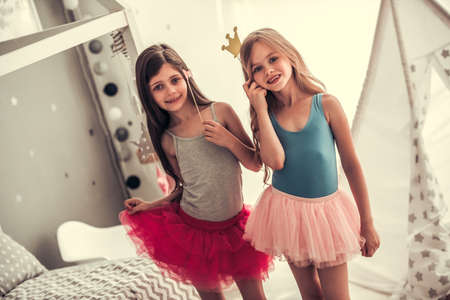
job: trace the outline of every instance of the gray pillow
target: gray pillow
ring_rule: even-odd
[[[37,259],[36,257],[2,231],[0,226],[0,296],[3,296],[25,280],[38,276],[47,270]]]

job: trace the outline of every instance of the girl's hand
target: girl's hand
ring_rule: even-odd
[[[232,138],[230,132],[224,127],[219,123],[213,120],[207,120],[203,122],[205,139],[210,142],[222,147],[226,147],[228,145],[232,142]]]
[[[124,201],[124,204],[129,214],[132,215],[138,212],[142,211],[147,210],[150,208],[151,208],[151,204],[142,200],[143,199],[137,198],[131,198]]]
[[[266,100],[267,90],[257,85],[256,82],[252,81],[249,79],[244,83],[243,87],[249,100],[251,105],[255,110],[257,114],[261,111],[267,111],[268,107]]]
[[[366,240],[364,245],[361,250],[363,256],[368,257],[372,257],[379,247],[380,245],[380,240],[378,234],[375,229],[373,225],[363,225],[362,223],[361,230],[361,236]]]

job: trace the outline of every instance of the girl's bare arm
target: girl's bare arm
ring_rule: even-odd
[[[363,173],[353,142],[349,125],[345,114],[338,100],[334,97],[330,95],[324,95],[322,101],[324,113],[335,138],[343,169],[347,178],[352,192],[358,208],[361,220],[361,234],[366,240],[366,249],[363,250],[363,255],[371,257],[378,247],[380,243],[378,235],[375,230],[370,206],[367,185]]]

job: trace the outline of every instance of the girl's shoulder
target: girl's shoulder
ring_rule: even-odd
[[[216,112],[219,112],[219,114],[228,114],[235,113],[234,109],[233,108],[229,103],[225,102],[214,102],[214,108]]]
[[[334,95],[326,93],[322,93],[322,103],[323,103],[334,105],[332,104],[340,101],[338,100]]]
[[[330,116],[334,114],[338,113],[342,110],[341,105],[338,99],[333,95],[325,93],[323,93],[322,96],[322,106],[323,112],[328,122],[330,121]]]
[[[214,102],[210,105],[213,105],[216,112],[219,110],[222,112],[226,111],[227,110],[232,109],[231,105],[229,103],[216,101],[217,102]]]
[[[167,155],[176,156],[175,149],[173,138],[168,132],[169,131],[165,131],[161,136],[161,146],[164,151]]]
[[[322,96],[322,106],[325,112],[326,111],[332,111],[338,107],[340,106],[340,101],[333,95],[325,93],[323,93]]]
[[[217,118],[220,122],[225,123],[228,118],[235,113],[232,107],[229,103],[223,102],[214,102],[212,105]]]

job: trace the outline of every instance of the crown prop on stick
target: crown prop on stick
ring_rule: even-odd
[[[196,98],[192,90],[191,86],[189,82],[189,78],[192,76],[188,73],[189,74],[184,74],[186,75],[186,79],[187,85],[191,94],[192,98],[193,101],[199,117],[201,122],[203,123],[204,121],[200,112]]]
[[[226,50],[232,54],[233,54],[234,58],[237,58],[240,62],[240,58],[238,57],[237,57],[240,51],[241,44],[237,31],[237,27],[236,25],[233,29],[234,33],[234,37],[232,38],[229,37],[231,36],[227,33],[225,37],[229,41],[229,45],[228,46],[222,45],[221,49],[224,51],[225,50]]]
[[[239,54],[241,45],[237,32],[237,26],[233,27],[234,32],[234,36],[231,40],[229,33],[225,37],[229,40],[229,44],[228,46],[222,45],[222,50],[226,50],[233,54],[235,58],[237,57],[239,61],[240,59],[236,56]],[[202,123],[203,123],[203,119],[201,115],[200,111],[198,107],[197,101],[193,92],[191,86],[189,82],[189,78],[192,76],[187,72],[185,74],[187,80],[187,84],[193,100],[194,104],[199,116]]]
[[[240,62],[240,57],[237,57],[240,51],[241,43],[238,36],[237,30],[237,26],[236,25],[233,29],[234,33],[234,37],[230,39],[230,35],[228,34],[227,33],[225,37],[229,40],[229,44],[228,46],[222,45],[222,51],[226,50],[233,54],[233,55],[236,59],[236,56]],[[189,90],[193,99],[194,104],[199,116],[201,121],[203,122],[203,119],[201,115],[200,111],[198,107],[197,101],[190,85],[189,80],[189,79],[191,75],[189,73],[185,73]]]

